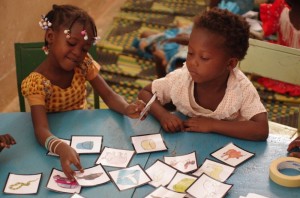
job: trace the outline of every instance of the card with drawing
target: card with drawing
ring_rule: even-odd
[[[161,134],[157,133],[159,134],[152,134],[135,136],[131,136],[131,140],[133,145],[136,152],[137,153],[143,153],[160,151],[167,150],[167,146],[166,146]]]
[[[182,173],[179,172],[178,171],[172,180],[167,187],[169,189],[176,192],[181,193],[185,193],[188,188],[189,187],[196,181],[197,177]]]
[[[96,153],[100,153],[101,151],[101,149],[103,138],[102,136],[72,136],[71,141],[71,147],[75,149],[78,154],[83,154]]]
[[[80,186],[94,186],[103,184],[110,181],[110,179],[107,174],[106,172],[101,165],[98,165],[93,167],[85,169],[84,168],[84,172],[82,173],[79,171],[75,171],[76,175],[75,176],[76,180]]]
[[[142,169],[140,165],[136,165],[131,167],[119,170],[111,171],[110,170],[109,174],[113,182],[117,187],[120,191],[125,190],[143,185],[151,181],[150,177],[146,174],[146,172]]]
[[[26,195],[33,194],[37,194],[38,192],[39,187],[41,178],[42,177],[42,173],[36,174],[17,174],[9,173],[8,176],[4,189],[4,193],[9,194]]]
[[[46,187],[51,190],[58,192],[70,193],[72,194],[77,193],[79,194],[81,190],[81,187],[76,180],[71,180],[67,178],[65,174],[61,171],[57,170],[58,169],[53,168],[47,183]]]
[[[160,187],[156,189],[151,193],[144,198],[185,198],[186,196],[186,194],[184,193],[178,193],[170,190],[162,186],[160,186]]]
[[[198,177],[203,173],[204,173],[212,178],[222,182],[226,181],[232,174],[236,168],[223,164],[207,159],[206,158],[204,162],[198,170],[192,174]]]
[[[97,160],[96,159],[96,164],[101,164],[104,166],[118,167],[122,168],[126,168],[133,157],[135,151],[131,150],[116,149],[114,148],[104,147],[104,148],[101,153],[101,154]]]
[[[177,170],[172,167],[169,165],[159,160],[158,160],[152,164],[147,170],[146,168],[146,173],[149,175],[152,180],[149,184],[155,187],[164,186],[166,186],[172,179],[175,175],[177,171]]]
[[[229,190],[230,190],[233,185],[229,184],[223,183],[214,179],[210,177],[205,174],[202,174],[186,191],[186,192],[194,197],[199,198],[207,198],[205,197],[214,198],[220,198],[224,197]]]
[[[171,166],[184,173],[188,173],[193,171],[197,169],[198,165],[197,166],[196,152],[192,152],[192,153],[184,155],[179,156],[169,157],[164,156],[164,161]]]
[[[235,167],[247,160],[253,157],[254,157],[254,153],[252,153],[241,148],[232,143],[230,143],[228,144],[216,151],[210,154],[212,156],[221,161],[231,166]]]
[[[156,93],[154,93],[150,100],[148,102],[145,106],[144,108],[141,112],[139,117],[136,123],[134,124],[137,125],[139,124],[141,120],[144,116],[150,109],[151,106],[156,99]]]

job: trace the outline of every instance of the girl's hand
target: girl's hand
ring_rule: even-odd
[[[16,142],[12,136],[8,134],[4,134],[6,135],[0,135],[0,150],[1,152],[3,148],[10,148],[10,146],[16,144]]]
[[[184,131],[184,127],[183,122],[180,118],[173,114],[168,112],[167,114],[164,114],[160,120],[160,123],[164,130],[168,132],[173,132]]]
[[[186,131],[204,132],[209,132],[211,131],[211,127],[213,123],[214,120],[212,118],[202,117],[204,116],[200,116],[198,117],[194,117],[190,118],[185,121],[184,122],[184,126]]]
[[[146,104],[141,100],[138,100],[133,103],[128,105],[126,109],[125,108],[125,113],[128,117],[133,118],[139,118],[141,112],[144,108]],[[145,117],[141,118],[144,119],[145,119]]]
[[[300,145],[300,136],[298,137],[290,143],[287,149],[287,150],[289,153],[290,151],[289,156],[293,157],[297,157],[300,158],[300,152],[298,151],[294,151],[292,150],[299,149]]]
[[[72,147],[65,143],[61,143],[56,150],[56,155],[57,153],[60,157],[60,160],[63,172],[67,177],[69,179],[74,179],[74,175],[75,173],[71,168],[72,163],[80,172],[83,172],[83,169],[81,165],[79,156],[78,154]]]

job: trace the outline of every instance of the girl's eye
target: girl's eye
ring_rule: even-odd
[[[200,58],[203,60],[209,60],[209,58],[201,56]]]
[[[73,46],[72,47],[76,45],[76,43],[68,42],[67,42],[69,46]]]
[[[82,47],[82,51],[85,53],[87,53],[89,49],[83,48]]]

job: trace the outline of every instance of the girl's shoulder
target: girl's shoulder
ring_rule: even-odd
[[[41,74],[37,72],[32,72],[22,81],[21,90],[22,88],[22,93],[25,95],[30,95],[33,93],[47,92],[47,90],[50,91],[51,89],[51,82],[46,77]]]

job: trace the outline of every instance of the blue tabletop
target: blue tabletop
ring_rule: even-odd
[[[131,143],[130,136],[135,135],[155,133],[161,132],[169,150],[161,152],[139,154],[135,155],[129,166],[139,164],[145,169],[152,165],[157,159],[163,160],[163,156],[174,156],[187,154],[195,151],[197,156],[198,166],[200,166],[206,158],[219,161],[210,156],[212,152],[231,142],[242,148],[254,153],[254,157],[237,167],[234,173],[226,182],[234,185],[225,197],[234,197],[245,196],[249,193],[255,193],[269,197],[299,197],[300,193],[300,188],[288,188],[277,185],[269,179],[269,168],[271,161],[279,157],[286,156],[286,149],[290,141],[290,138],[271,135],[266,142],[260,142],[246,141],[215,134],[192,133],[182,132],[174,134],[166,133],[162,131],[158,122],[150,116],[138,125],[134,126],[136,121],[109,110],[101,110],[83,111],[74,111],[50,114],[49,119],[51,130],[58,138],[71,139],[71,135],[103,135],[103,146],[124,149],[133,149]],[[23,174],[30,174],[43,173],[42,179],[38,194],[33,197],[70,197],[70,194],[53,192],[47,189],[46,186],[52,168],[61,169],[59,158],[46,155],[46,150],[38,144],[34,136],[33,127],[31,121],[31,117],[29,113],[2,113],[0,116],[0,134],[9,133],[16,139],[17,144],[8,149],[3,150],[0,154],[0,188],[3,190],[8,173]],[[133,189],[123,191],[119,191],[113,183],[111,182],[96,187],[82,188],[81,195],[87,198],[98,197],[132,197],[139,198],[144,197],[153,191],[154,187],[146,185]],[[93,166],[99,155],[95,154],[89,154],[87,155],[80,155],[82,165],[86,168]],[[0,197],[17,197],[13,195],[7,195],[2,193]],[[108,171],[113,170],[115,168],[104,167]]]

